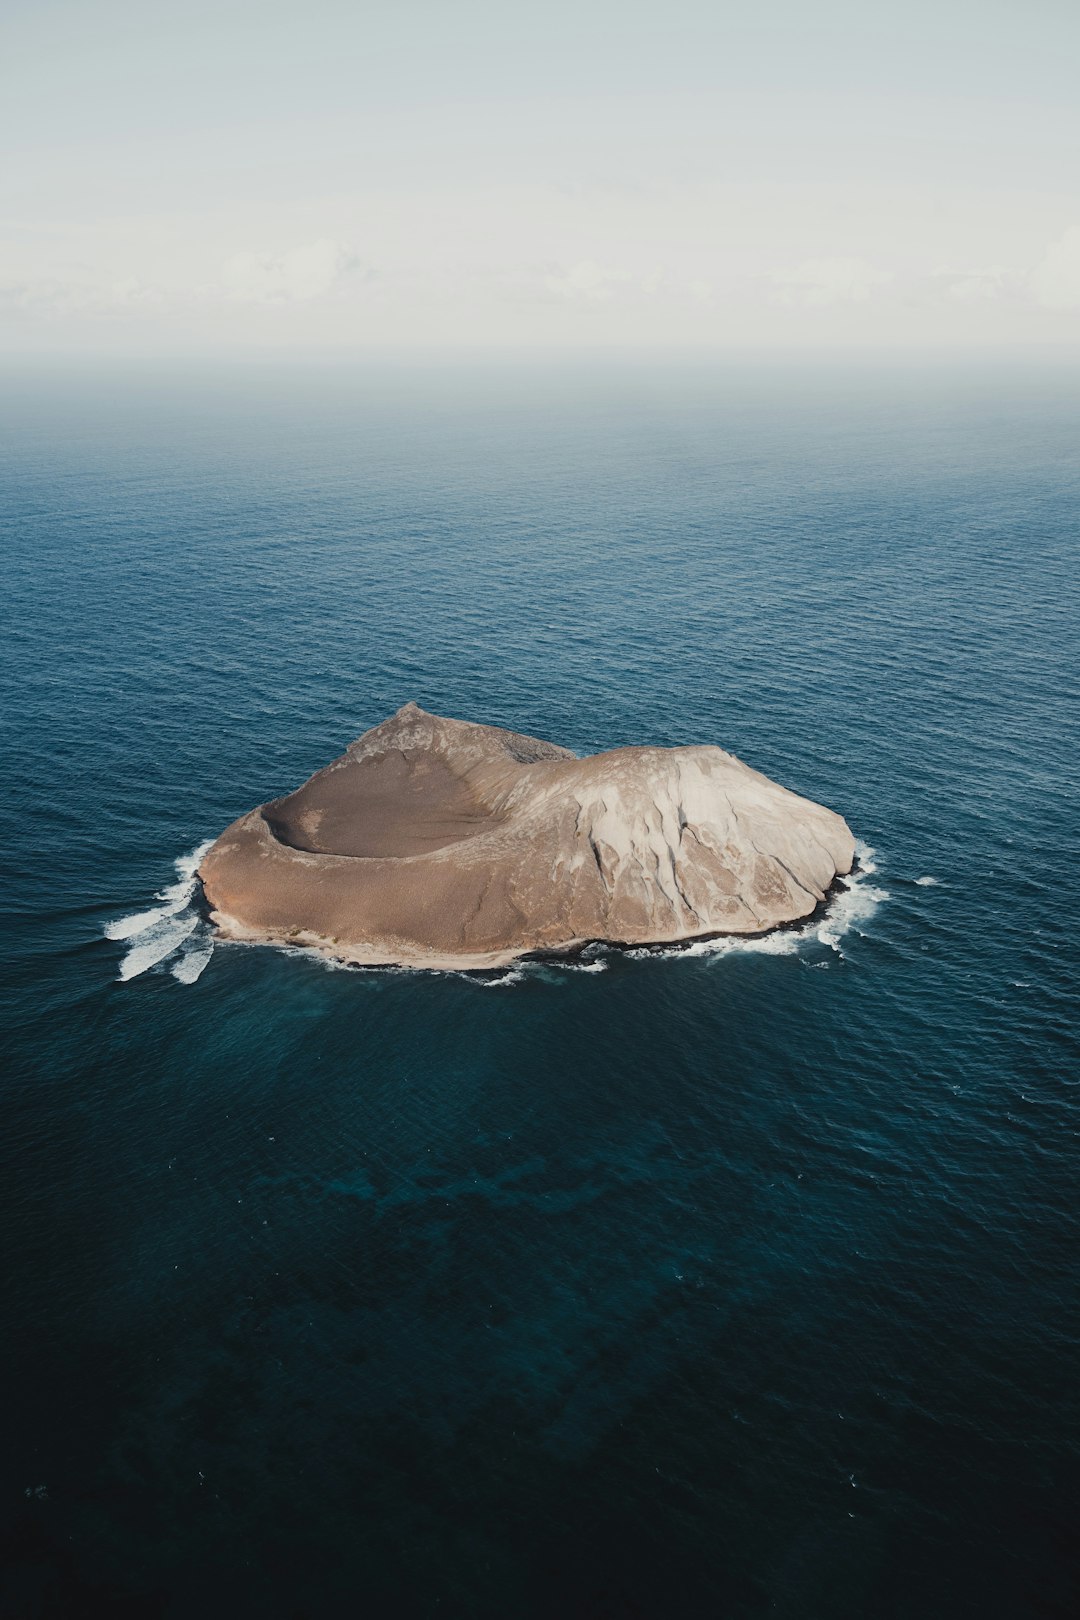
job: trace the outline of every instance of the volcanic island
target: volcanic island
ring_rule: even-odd
[[[627,946],[672,945],[722,935],[760,935],[811,916],[854,862],[854,838],[841,815],[785,789],[717,746],[627,746],[580,758],[566,748],[491,725],[438,717],[410,703],[364,734],[302,786],[241,816],[214,842],[198,868],[204,895],[219,936],[235,940],[316,948],[345,963],[480,971],[502,967],[524,956],[569,953],[596,942]]]

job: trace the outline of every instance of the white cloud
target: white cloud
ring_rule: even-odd
[[[111,292],[87,279],[79,279],[69,276],[51,276],[46,274],[0,283],[0,305],[32,315],[57,316],[80,315],[114,303]]]
[[[1060,239],[1050,245],[1030,276],[1031,289],[1038,303],[1051,310],[1067,310],[1080,309],[1080,227],[1074,226],[1067,230]]]
[[[128,276],[113,283],[111,289],[111,302],[116,305],[126,307],[159,307],[163,302],[163,295],[159,289],[145,284],[136,276]]]
[[[1004,296],[1015,287],[1016,273],[1004,267],[996,266],[959,269],[943,266],[932,271],[934,279],[947,281],[945,292],[949,298],[960,303],[977,304],[991,302]]]
[[[589,302],[602,302],[608,300],[616,289],[634,279],[628,271],[606,268],[592,260],[585,260],[577,263],[569,269],[548,275],[545,284],[548,291],[567,299]]]
[[[767,278],[776,290],[775,300],[789,306],[812,308],[868,301],[876,290],[894,280],[892,273],[881,270],[859,258],[838,257],[809,259],[793,267],[771,271]]]
[[[231,258],[223,267],[222,278],[228,296],[240,302],[269,305],[307,302],[325,296],[347,271],[355,267],[356,260],[336,239],[324,238],[279,254],[242,253]]]

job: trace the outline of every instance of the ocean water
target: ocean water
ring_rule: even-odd
[[[5,929],[0,1164],[4,1280],[1,1612],[21,1617],[247,1615],[1014,1617],[1076,1613],[1080,1498],[1077,988],[1080,380],[1060,369],[751,363],[30,371],[2,384]],[[863,845],[862,874],[824,921],[750,948],[592,955],[485,977],[335,970],[304,953],[215,945],[190,901],[197,850],[245,808],[287,790],[406,700],[592,750],[624,743],[713,741],[846,816]]]

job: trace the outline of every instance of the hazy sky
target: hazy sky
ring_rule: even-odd
[[[385,346],[1074,345],[1080,342],[1080,0],[859,0],[744,0],[744,4],[583,0],[322,1],[5,0],[0,25],[0,106],[5,158],[0,186],[0,350],[152,352],[264,349],[289,352]]]

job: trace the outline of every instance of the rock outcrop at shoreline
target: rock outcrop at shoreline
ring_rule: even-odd
[[[854,838],[840,815],[786,790],[716,746],[624,747],[580,759],[562,747],[495,727],[433,716],[411,703],[368,732],[298,790],[244,814],[217,839],[198,869],[214,923],[225,938],[317,947],[344,961],[460,969],[498,968],[525,954],[568,951],[593,940],[624,944],[671,944],[719,934],[756,935],[809,916],[854,862]]]

